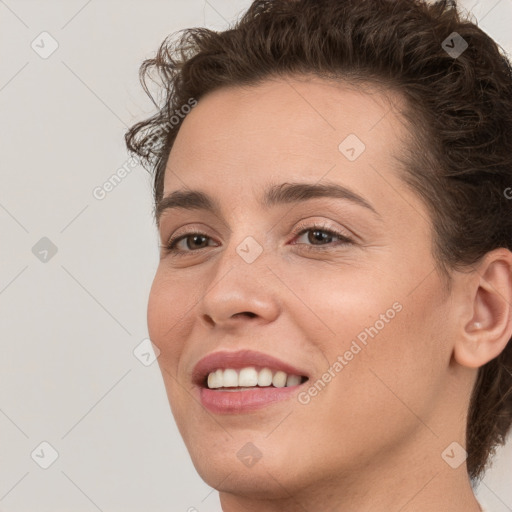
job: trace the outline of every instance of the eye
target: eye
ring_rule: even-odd
[[[299,239],[305,235],[306,242],[299,243],[295,241],[293,245],[305,245],[304,249],[311,250],[321,250],[330,249],[334,246],[353,244],[353,240],[336,230],[324,225],[314,224],[313,225],[307,226],[302,225],[298,227],[295,233],[298,238],[295,240]],[[338,243],[332,244],[333,237],[339,239]]]
[[[199,231],[194,230],[177,237],[171,238],[166,245],[161,247],[168,253],[172,253],[174,255],[181,255],[192,252],[196,252],[199,249],[206,248],[208,244],[204,245],[205,240],[212,240],[207,235]],[[184,242],[184,248],[178,248],[179,244]]]
[[[306,238],[306,243],[296,241],[291,245],[300,245],[302,249],[317,251],[322,250],[331,249],[336,246],[354,244],[353,240],[340,232],[327,226],[318,224],[314,224],[309,226],[301,225],[294,231],[295,240],[309,233],[310,233]],[[208,241],[213,239],[202,232],[193,230],[177,237],[172,237],[167,244],[161,247],[167,253],[177,256],[181,256],[197,252],[201,249],[208,247]],[[332,244],[332,238],[338,238],[338,243]],[[182,243],[182,247],[178,246]]]

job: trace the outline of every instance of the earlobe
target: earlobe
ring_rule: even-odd
[[[461,334],[456,341],[454,347],[454,358],[461,365],[472,368],[478,368],[495,358],[504,350],[512,336],[512,252],[504,248],[499,248],[488,253],[474,271],[475,279],[468,279],[468,285],[473,288],[470,292],[471,306],[471,318],[463,325]]]

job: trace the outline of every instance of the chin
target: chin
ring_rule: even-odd
[[[289,454],[286,461],[266,460],[261,459],[251,467],[246,467],[236,459],[234,463],[232,454],[224,456],[219,455],[208,456],[206,461],[200,457],[191,457],[195,468],[202,480],[210,486],[221,492],[244,496],[248,498],[259,499],[280,499],[289,497],[288,491],[293,494],[303,486],[297,484],[298,474],[292,475],[289,469],[294,460]]]
[[[291,456],[292,451],[279,435],[274,438],[264,439],[266,434],[241,432],[232,429],[228,430],[229,434],[219,427],[220,431],[214,434],[205,432],[195,432],[192,436],[191,427],[184,427],[183,431],[187,434],[184,440],[195,468],[202,479],[209,485],[219,490],[230,489],[234,492],[235,489],[256,495],[260,493],[276,492],[276,478],[286,486],[290,476],[294,475],[292,464],[296,465],[297,459]]]

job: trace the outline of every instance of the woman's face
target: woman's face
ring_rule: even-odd
[[[159,230],[163,246],[173,237],[175,253],[163,250],[149,298],[148,321],[150,338],[161,352],[158,359],[172,411],[197,471],[207,483],[227,492],[259,496],[285,496],[336,478],[353,478],[370,470],[397,469],[403,461],[436,460],[442,466],[441,451],[454,439],[443,435],[464,411],[444,390],[450,377],[452,304],[434,267],[430,218],[422,201],[400,181],[400,166],[392,154],[399,152],[408,132],[395,109],[378,93],[359,92],[320,80],[269,81],[255,87],[222,89],[203,98],[184,121],[172,150],[165,175],[164,195],[197,191],[210,197],[212,209],[197,200],[161,210]],[[293,189],[291,184],[340,187],[336,195],[326,188],[315,194]],[[248,390],[233,391],[237,377]],[[209,382],[218,388],[207,389],[207,373],[216,373]],[[276,385],[269,386],[269,369]],[[271,186],[274,193],[262,202]]]

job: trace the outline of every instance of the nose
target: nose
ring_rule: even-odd
[[[258,265],[241,262],[211,282],[215,283],[203,297],[199,304],[197,310],[203,322],[210,328],[214,327],[228,329],[233,329],[249,322],[263,324],[274,321],[279,314],[280,306],[278,281],[274,275],[266,266],[264,262]]]

